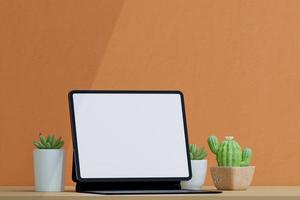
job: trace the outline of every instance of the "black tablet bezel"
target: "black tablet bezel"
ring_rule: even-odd
[[[189,151],[188,135],[186,117],[184,102],[184,97],[182,92],[177,90],[71,90],[68,95],[69,104],[70,118],[72,137],[73,148],[74,154],[74,163],[75,171],[74,169],[75,174],[75,178],[77,182],[129,182],[134,181],[139,182],[139,181],[143,182],[147,181],[177,181],[188,180],[192,177],[191,166]],[[147,177],[133,178],[83,178],[80,176],[79,157],[77,142],[76,131],[75,120],[74,109],[73,98],[73,94],[84,94],[82,93],[89,94],[101,93],[112,94],[179,94],[181,98],[181,102],[183,122],[185,135],[186,149],[187,155],[188,169],[189,177],[158,177],[160,178],[155,177],[151,178]]]

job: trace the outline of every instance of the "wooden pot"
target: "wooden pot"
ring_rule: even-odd
[[[215,187],[220,190],[246,190],[250,185],[252,181],[255,170],[255,166],[249,166],[247,167],[212,167],[210,168],[211,174]]]

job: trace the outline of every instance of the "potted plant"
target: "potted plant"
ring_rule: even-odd
[[[58,139],[53,135],[49,135],[47,138],[40,133],[39,137],[39,141],[32,141],[36,148],[33,153],[34,161],[35,188],[36,191],[50,192],[51,191],[63,191],[64,187],[64,175],[65,157],[65,153],[63,148],[64,142],[60,136]]]
[[[199,148],[194,144],[190,144],[189,147],[189,151],[191,162],[192,174],[192,178],[188,181],[181,181],[181,185],[182,189],[199,190],[203,185],[205,180],[207,169],[207,160],[205,160],[207,153],[204,149],[205,148]]]
[[[211,151],[216,155],[216,159],[219,167],[212,167],[210,168],[213,181],[217,189],[224,190],[244,190],[248,188],[252,181],[255,169],[255,166],[249,166],[251,160],[252,154],[252,150],[249,148],[245,148],[242,150],[239,144],[234,139],[232,136],[226,136],[224,141],[221,143],[219,143],[217,137],[213,136],[208,136],[208,144]]]

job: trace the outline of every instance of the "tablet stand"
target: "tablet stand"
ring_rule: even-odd
[[[76,192],[98,191],[112,191],[133,190],[144,190],[142,191],[149,190],[180,190],[181,188],[179,182],[174,182],[176,183],[170,182],[166,183],[166,182],[119,182],[111,182],[105,183],[107,182],[87,183],[78,183],[77,181],[76,186]]]
[[[76,172],[75,167],[74,156],[73,154],[72,175],[72,179],[76,184],[76,192],[85,193],[112,195],[141,194],[215,194],[222,193],[222,191],[216,190],[181,190],[180,181],[140,181],[136,182],[132,181],[122,182],[80,182],[76,177]]]
[[[75,165],[74,158],[73,159],[72,174],[72,178],[75,183],[76,181],[76,192],[94,191],[105,190],[105,191],[110,190],[177,190],[181,189],[180,182],[180,181],[149,181],[127,182],[129,181],[119,182],[81,182],[77,180],[76,175]]]

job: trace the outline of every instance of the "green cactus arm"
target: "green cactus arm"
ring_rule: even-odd
[[[208,144],[211,151],[215,154],[217,154],[219,147],[218,138],[215,136],[209,136],[208,139]]]
[[[245,148],[244,150],[243,148],[242,155],[242,160],[240,164],[241,167],[244,167],[249,165],[251,161],[252,155],[252,150],[249,148]]]

